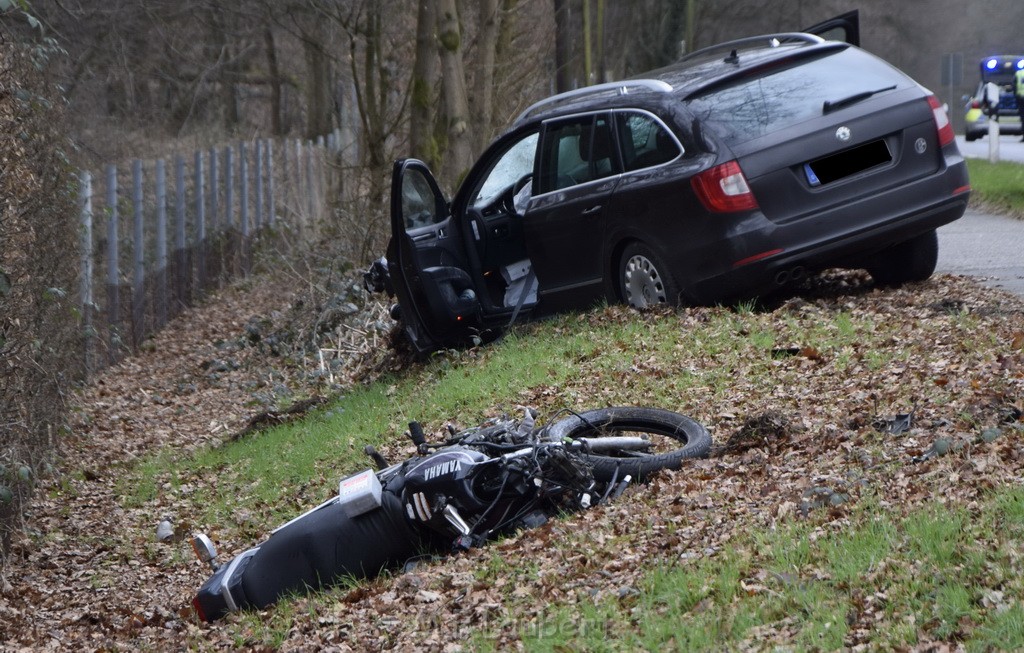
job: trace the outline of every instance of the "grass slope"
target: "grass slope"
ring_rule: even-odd
[[[1024,647],[1024,587],[1019,542],[1024,530],[1024,438],[1019,417],[1024,404],[1024,316],[1019,303],[949,277],[899,290],[874,290],[861,274],[829,277],[823,287],[771,310],[700,308],[639,313],[612,306],[524,327],[494,345],[470,351],[443,353],[425,364],[359,388],[303,422],[274,429],[183,458],[165,454],[135,468],[124,483],[125,506],[181,512],[236,552],[253,544],[275,525],[329,496],[340,477],[368,466],[361,448],[371,442],[396,459],[411,452],[401,433],[412,418],[439,432],[447,419],[464,426],[524,403],[551,417],[561,409],[630,404],[659,406],[688,414],[709,426],[719,445],[711,457],[631,490],[616,504],[582,513],[407,574],[285,602],[267,613],[236,615],[217,625],[189,628],[187,644],[201,649],[216,640],[240,647],[348,646],[352,648],[590,650],[720,650],[773,648],[914,647],[942,641],[975,650]],[[898,435],[880,429],[878,420],[913,411],[913,428]]]
[[[966,159],[972,186],[972,203],[998,213],[1004,213],[1019,218],[1024,218],[1024,167],[1018,163],[1004,161],[994,164],[982,159]]]

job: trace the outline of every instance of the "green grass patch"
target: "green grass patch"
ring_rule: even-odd
[[[970,158],[967,162],[972,190],[972,201],[977,201],[987,207],[1017,216],[1024,216],[1024,166],[1017,163],[1003,161],[993,164],[986,160]]]
[[[775,530],[755,531],[732,541],[733,549],[711,557],[655,566],[644,575],[634,600],[608,596],[594,603],[551,606],[540,619],[548,628],[529,627],[521,633],[528,650],[545,651],[582,650],[736,650],[751,645],[772,647],[758,638],[763,628],[789,634],[777,643],[788,649],[835,650],[850,646],[850,627],[859,627],[869,640],[856,640],[872,649],[916,645],[923,638],[964,641],[969,650],[1019,650],[1024,648],[1024,608],[1016,592],[994,590],[1000,578],[1016,577],[1019,563],[1002,552],[1014,548],[1017,534],[999,529],[983,512],[1020,524],[1021,489],[1003,489],[984,499],[976,515],[934,503],[901,518],[869,498],[853,513],[851,528],[825,535],[810,521],[792,521]]]

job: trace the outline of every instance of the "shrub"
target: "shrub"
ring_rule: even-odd
[[[78,322],[75,307],[78,235],[74,177],[66,156],[68,141],[61,132],[64,105],[56,86],[46,75],[48,57],[60,52],[53,42],[41,38],[34,21],[3,22],[9,15],[0,17],[0,565],[7,555],[13,531],[21,525],[21,507],[30,495],[36,479],[53,456],[66,420],[66,392],[82,367],[77,355]]]

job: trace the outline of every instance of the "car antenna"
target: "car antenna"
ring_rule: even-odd
[[[725,63],[735,64],[739,64],[738,49],[733,49],[728,57],[727,56],[724,60]]]

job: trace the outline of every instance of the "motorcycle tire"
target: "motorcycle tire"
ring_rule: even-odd
[[[644,453],[624,451],[621,456],[600,454],[584,453],[584,457],[592,464],[594,477],[598,482],[608,482],[615,478],[622,480],[627,474],[637,481],[654,472],[664,469],[678,469],[685,459],[704,457],[708,454],[712,443],[711,435],[703,425],[684,415],[663,409],[642,407],[611,407],[582,412],[556,422],[549,427],[549,437],[554,440],[633,434],[662,436],[673,441],[683,443],[682,447],[654,453]]]

